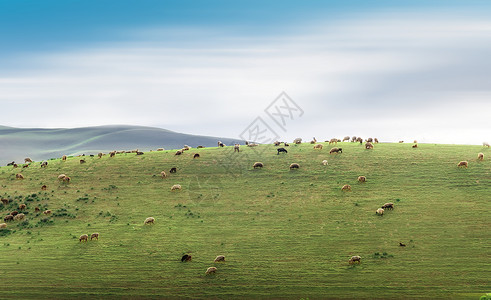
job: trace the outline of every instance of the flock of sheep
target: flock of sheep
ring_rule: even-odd
[[[379,142],[377,138],[369,138],[364,140],[360,137],[353,136],[353,137],[346,136],[342,140],[334,138],[324,142],[335,145],[339,142],[351,141],[352,143],[357,142],[361,144],[365,141],[365,149],[370,150]],[[5,222],[25,220],[25,214],[17,211],[13,211],[3,218]],[[394,203],[389,202],[376,209],[375,214],[383,217],[384,211],[394,209]],[[109,156],[113,158],[116,154],[127,153],[136,153],[136,155],[143,155],[143,152],[136,150],[130,151],[115,151],[109,152]],[[71,178],[64,174],[60,174],[57,179],[64,184],[70,183]],[[324,146],[318,143],[314,137],[310,143],[314,145],[313,150],[322,150]],[[186,145],[181,149],[176,151],[174,155],[179,156],[192,148]],[[349,264],[357,263],[361,263],[361,256],[352,256],[349,260]],[[329,150],[329,154],[338,154],[343,153],[342,148],[334,147]],[[144,225],[155,224],[155,218],[149,217],[144,220]],[[290,163],[289,170],[300,169],[300,163]],[[260,169],[264,167],[264,163],[260,162],[255,162],[252,169]],[[351,187],[348,183],[342,186],[341,191],[346,192],[351,192]],[[84,234],[79,237],[79,242],[87,242],[89,238],[88,234]],[[209,267],[204,274],[212,274],[217,271],[217,267]],[[467,168],[469,164],[467,161],[460,161],[456,166]],[[25,158],[25,164],[22,168],[26,168],[34,162],[29,158]],[[171,187],[171,191],[183,190],[180,184],[176,184]],[[214,262],[224,262],[226,258],[222,255],[218,255]],[[185,254],[181,260],[182,262],[191,261],[191,255]],[[289,143],[276,141],[272,144],[279,146],[283,143],[284,147],[288,147]],[[284,148],[277,148],[277,154],[283,153],[287,154],[289,152]],[[368,179],[364,176],[359,176],[357,180],[361,183],[365,183]],[[99,239],[99,233],[94,233],[90,235],[90,240]],[[234,144],[234,152],[240,152],[240,144]],[[478,153],[477,159],[481,161],[485,158],[483,153]],[[15,177],[20,180],[25,178],[23,174],[17,173]],[[22,211],[26,209],[26,204],[19,204],[19,210]],[[302,144],[302,139],[298,138],[293,141],[294,144]],[[251,147],[257,146],[259,144],[246,142],[246,146]],[[7,223],[0,223],[0,229],[7,228]],[[172,167],[169,172],[175,174],[178,168]],[[163,178],[168,177],[164,170],[159,174]],[[9,203],[8,199],[0,199],[5,206]],[[40,167],[46,168],[49,162],[42,162]],[[46,210],[42,212],[46,215],[51,215],[51,210]],[[226,147],[221,141],[218,141],[218,147]],[[418,147],[418,142],[414,140],[413,149]],[[13,162],[8,164],[9,166],[18,167],[18,165]],[[195,152],[193,159],[200,158],[199,154]],[[323,159],[322,164],[328,166],[328,161]],[[98,153],[97,157],[101,158],[106,154]],[[483,147],[490,147],[489,143],[483,143]],[[66,161],[68,156],[64,155],[61,161]],[[80,159],[81,164],[85,163],[85,159]],[[43,185],[41,189],[46,190],[46,185]],[[156,150],[163,151],[163,147]],[[36,212],[40,210],[37,206]],[[203,148],[201,145],[196,148]],[[401,246],[405,245],[400,243]]]

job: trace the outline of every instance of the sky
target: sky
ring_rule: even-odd
[[[186,133],[241,138],[258,124],[268,129],[265,135],[283,140],[292,140],[297,137],[322,140],[349,135],[376,137],[382,141],[416,140],[429,143],[480,144],[485,141],[491,142],[491,18],[491,3],[487,1],[192,1],[99,1],[46,1],[0,0],[0,125],[16,127],[38,127],[59,128],[122,124],[152,126]],[[281,113],[283,98],[297,109],[284,111],[285,115],[279,119],[270,109],[278,108]]]

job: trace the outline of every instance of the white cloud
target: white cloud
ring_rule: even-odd
[[[201,37],[194,42],[184,41],[166,39],[166,31],[156,28],[141,32],[139,41],[95,46],[88,49],[40,55],[31,59],[33,68],[0,73],[0,101],[3,109],[20,113],[4,115],[1,124],[25,127],[65,127],[110,124],[132,124],[158,126],[183,132],[236,137],[281,91],[285,91],[305,110],[305,116],[290,125],[284,139],[315,135],[320,139],[344,135],[376,135],[382,139],[417,138],[423,135],[428,142],[447,142],[480,143],[491,127],[483,121],[485,110],[471,111],[469,107],[487,106],[491,85],[491,72],[486,62],[490,47],[491,21],[455,21],[450,17],[437,20],[419,16],[406,15],[401,18],[388,19],[383,16],[307,26],[294,33],[273,37],[207,35],[213,37],[208,40]],[[458,130],[448,131],[455,119],[460,120]],[[462,105],[466,114],[455,113]]]

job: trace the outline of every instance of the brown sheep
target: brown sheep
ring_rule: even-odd
[[[321,144],[316,144],[314,147],[314,149],[318,149],[322,150],[323,149],[323,145]]]
[[[255,162],[253,166],[254,169],[259,168],[263,168],[264,166],[265,165],[261,162]]]
[[[175,154],[176,156],[181,155],[182,155],[183,151],[181,150],[177,150]]]
[[[101,157],[102,159],[103,153],[98,153],[99,160]]]
[[[19,212],[17,211],[13,211],[9,214],[15,217],[18,213],[19,215]]]
[[[482,153],[478,153],[478,160],[482,161],[484,158],[484,154]]]
[[[167,177],[167,173],[166,175],[165,171],[163,171],[160,173],[162,178],[166,178]]]
[[[176,184],[171,187],[171,191],[178,190],[182,190],[182,189],[181,185],[177,184]]]
[[[6,215],[8,216],[4,217],[4,221],[6,222],[13,221],[14,220],[14,216],[10,215]]]
[[[25,210],[27,208],[26,204],[20,204],[19,206],[19,210]]]
[[[110,157],[110,158],[115,157],[116,153],[116,151],[113,151],[109,153]]]
[[[356,262],[359,263],[361,263],[361,257],[359,256],[352,256],[349,260],[349,264],[352,264]]]
[[[366,142],[373,143],[373,138],[368,138],[366,141]]]
[[[337,138],[333,138],[329,141],[329,145],[333,144],[337,144],[338,140]]]
[[[371,142],[367,141],[365,145],[365,149],[369,150],[374,148],[373,144]]]
[[[177,172],[177,168],[176,167],[172,167],[169,172],[172,173],[176,173]]]
[[[35,212],[39,212],[40,210],[40,208],[39,207],[35,207]]]
[[[48,164],[48,162],[42,162],[41,165],[42,168],[46,168]]]
[[[20,180],[24,179],[24,176],[22,174],[18,173],[17,175],[16,173],[16,179],[22,179]]]
[[[329,152],[330,154],[335,153],[342,153],[342,148],[339,148],[336,147],[332,148]]]
[[[275,141],[274,144],[274,146],[280,146],[281,142],[277,141]]]
[[[164,151],[164,148],[158,148],[157,151]]]
[[[90,240],[93,240],[95,238],[97,240],[98,240],[99,234],[100,233],[92,233],[90,237]]]
[[[143,155],[144,153],[145,152],[138,151],[137,150],[136,155]]]
[[[14,216],[14,220],[21,220],[25,219],[25,215],[22,213],[20,213]]]
[[[65,155],[62,156],[62,161],[66,161],[67,160],[67,156]]]
[[[196,147],[200,149],[202,148],[206,148],[204,146],[200,145]]]
[[[379,143],[379,140],[376,138],[374,138],[374,143]]]
[[[200,154],[196,153],[193,155],[193,159],[200,158]]]
[[[366,177],[364,176],[359,176],[358,179],[358,181],[364,183],[362,182],[366,182]]]
[[[33,161],[28,157],[24,159],[25,163],[32,163]]]
[[[61,174],[58,176],[58,180],[62,180],[67,176],[65,174]]]
[[[7,228],[7,224],[5,223],[1,223],[0,225],[0,229],[2,229]]]
[[[23,168],[28,168],[29,166],[29,164],[26,164],[21,167]]]
[[[80,162],[80,164],[82,164],[86,163],[85,159],[81,159]]]
[[[418,148],[418,144],[414,144],[413,146],[412,144],[412,148]]]
[[[356,142],[357,141],[357,137],[355,136],[354,136],[351,138],[351,142]]]
[[[466,161],[461,161],[458,163],[458,167],[463,167],[467,168],[468,166],[468,162]]]
[[[224,262],[225,260],[225,256],[221,255],[220,255],[216,257],[214,261],[215,262]]]
[[[83,242],[81,241],[87,242],[88,240],[88,235],[86,234],[84,234],[79,237],[79,242]]]
[[[15,163],[11,166],[13,166],[13,168],[17,168],[19,166]]]
[[[417,140],[414,140],[413,143],[416,144],[418,143]]]
[[[405,142],[401,140],[400,142],[399,140],[399,143],[403,143]]]
[[[341,190],[344,191],[351,191],[351,186],[349,184],[345,184],[342,188]]]
[[[291,164],[290,164],[289,168],[291,169],[289,170],[295,169],[299,169],[300,167],[301,166],[297,163],[293,163]]]
[[[69,183],[71,179],[70,177],[66,176],[62,179],[63,183]]]
[[[149,217],[145,219],[144,224],[145,225],[150,224],[154,224],[155,220],[153,217]]]
[[[215,267],[210,267],[206,270],[205,274],[207,275],[210,274],[214,274],[217,270],[217,268]]]
[[[49,215],[53,212],[50,210],[46,210],[42,212],[44,213],[42,214]]]
[[[342,141],[343,142],[348,141],[349,143],[350,137],[349,136],[345,136]]]
[[[302,142],[302,138],[297,138],[292,142],[295,144],[301,144]]]
[[[44,184],[41,188],[41,190],[47,190],[47,186],[45,185]]]
[[[3,204],[3,205],[7,205],[9,203],[9,199],[2,198],[1,201]]]
[[[186,254],[182,256],[181,261],[182,262],[188,262],[192,260],[192,256],[187,254]]]
[[[382,216],[383,216],[384,212],[384,209],[383,208],[379,208],[376,210],[376,214]]]
[[[390,210],[394,209],[394,203],[392,203],[388,202],[390,203],[386,203],[380,208]]]
[[[234,147],[234,152],[240,152],[240,144],[235,144]]]

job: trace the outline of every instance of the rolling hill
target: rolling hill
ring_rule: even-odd
[[[234,153],[233,147],[192,149],[177,157],[172,151],[147,152],[143,155],[119,154],[114,157],[87,157],[84,165],[76,158],[50,160],[47,169],[35,164],[25,168],[0,167],[0,197],[10,201],[0,206],[3,217],[26,203],[25,220],[7,222],[7,228],[0,230],[0,273],[2,280],[1,299],[133,298],[142,299],[173,298],[256,299],[260,298],[305,299],[476,299],[491,291],[490,247],[491,173],[490,149],[476,146],[420,144],[415,150],[408,144],[376,144],[372,151],[357,143],[340,143],[344,153],[330,155],[328,145],[324,143],[324,150],[314,150],[311,144],[291,145],[286,154],[277,155],[275,146],[241,147],[241,153]],[[377,217],[374,211],[388,201],[396,207]],[[81,234],[100,233],[99,240],[79,242]],[[62,173],[71,177],[70,184],[59,182],[57,176]],[[360,264],[348,264],[349,257],[362,256]],[[215,275],[205,275],[205,269],[213,266],[218,269]],[[192,261],[184,263],[180,260],[183,254],[192,254]],[[457,163],[462,160],[470,161],[468,168],[458,168]],[[155,217],[155,225],[143,225],[144,219]],[[225,255],[225,262],[213,263],[216,255]],[[264,168],[255,170],[252,166],[257,161],[264,162]],[[341,186],[351,184],[352,192],[341,192]],[[182,191],[170,191],[173,184],[181,184]],[[300,163],[300,169],[290,170],[289,164]],[[476,160],[478,151],[484,153],[484,161]],[[357,181],[359,175],[367,176],[365,184]],[[19,171],[26,179],[14,179]],[[177,174],[168,172],[171,167],[177,167]],[[162,170],[167,171],[166,179],[159,176]],[[48,209],[53,212],[48,215],[41,213]],[[201,158],[192,159],[197,152]]]
[[[219,139],[226,144],[230,144],[238,140],[224,138],[192,135],[179,133],[163,129],[150,127],[121,125],[104,126],[63,129],[16,128],[0,126],[0,164],[4,165],[10,161],[22,162],[26,156],[36,161],[40,161],[65,155],[94,154],[101,152],[108,152],[114,150],[126,150],[139,149],[143,151],[160,148],[171,149],[179,148],[186,144],[193,147],[200,145],[207,147],[216,146]]]

